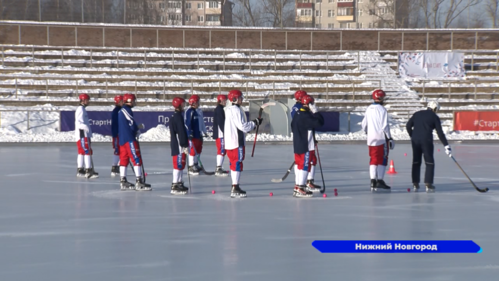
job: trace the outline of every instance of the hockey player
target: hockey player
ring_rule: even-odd
[[[301,102],[303,106],[296,113],[292,121],[291,126],[293,134],[293,144],[295,156],[295,161],[297,169],[295,171],[295,184],[293,196],[298,197],[312,197],[313,195],[312,191],[316,191],[315,187],[306,186],[305,183],[311,170],[311,167],[316,164],[315,151],[314,129],[324,125],[324,119],[322,115],[317,112],[313,97],[306,95],[302,97]]]
[[[216,161],[217,167],[215,173],[216,176],[228,176],[228,171],[222,169],[224,158],[226,154],[224,142],[224,131],[225,115],[224,108],[226,104],[227,100],[227,95],[217,95],[217,106],[214,113],[213,130],[213,137],[216,141],[217,152]]]
[[[136,104],[136,98],[134,94],[127,93],[123,97],[124,104],[118,114],[118,122],[119,126],[118,133],[120,148],[120,175],[121,179],[120,182],[121,190],[134,189],[138,191],[148,191],[152,190],[151,185],[146,183],[142,175],[142,161],[141,154],[138,142],[136,139],[139,131],[143,126],[137,124],[133,117],[132,109]],[[136,178],[136,182],[135,186],[127,181],[126,174],[126,169],[131,158]]]
[[[303,90],[299,90],[295,92],[294,97],[296,101],[295,105],[292,107],[291,112],[291,117],[293,118],[297,111],[298,112],[302,106],[301,100],[303,96],[307,95],[307,92]]]
[[[187,194],[188,188],[184,186],[182,179],[186,161],[186,155],[189,154],[189,144],[184,121],[183,113],[185,104],[185,99],[176,96],[172,101],[172,104],[175,109],[174,115],[171,118],[169,123],[170,133],[170,139],[171,153],[173,160],[173,179],[171,189],[171,194],[177,195],[180,194]]]
[[[436,130],[438,136],[443,145],[444,145],[446,154],[451,158],[451,148],[442,129],[440,120],[436,113],[440,108],[439,102],[434,101],[430,101],[427,106],[427,109],[416,112],[409,120],[406,125],[407,131],[411,138],[413,153],[412,176],[413,187],[416,192],[419,190],[420,172],[423,154],[426,166],[424,183],[426,187],[426,192],[434,192],[435,188],[433,184],[435,164],[433,154],[434,154],[433,137],[433,130]]]
[[[253,129],[262,123],[263,118],[257,118],[250,122],[246,122],[246,117],[244,112],[240,107],[243,100],[243,93],[239,90],[231,90],[228,95],[228,99],[231,103],[231,106],[226,109],[224,129],[224,135],[225,147],[230,164],[232,182],[231,197],[233,198],[237,197],[242,198],[246,197],[246,192],[240,188],[239,184],[240,174],[243,170],[243,162],[245,155],[245,134]]]
[[[202,110],[199,108],[200,104],[200,97],[197,95],[192,95],[189,99],[189,103],[190,107],[185,113],[185,123],[189,140],[189,146],[190,150],[189,159],[189,165],[188,172],[192,175],[199,175],[201,169],[198,165],[198,158],[201,155],[203,146],[203,137],[207,137],[207,133]]]
[[[116,176],[120,174],[119,168],[120,152],[119,148],[118,127],[118,112],[120,111],[123,104],[123,96],[121,95],[116,95],[114,98],[115,103],[115,107],[112,112],[111,118],[112,136],[112,143],[114,151],[113,164],[111,170],[111,176]]]
[[[388,149],[394,149],[395,143],[392,139],[388,122],[388,115],[387,110],[383,107],[383,103],[386,96],[385,92],[379,89],[372,92],[372,97],[374,101],[367,109],[364,118],[362,121],[362,128],[367,134],[367,144],[369,148],[370,162],[371,191],[391,191],[390,186],[387,186],[383,179],[388,160]]]
[[[94,171],[92,158],[93,150],[92,152],[91,143],[92,131],[90,126],[86,108],[89,104],[90,98],[88,94],[79,94],[79,100],[80,104],[77,108],[75,112],[75,134],[77,141],[78,154],[77,159],[77,176],[80,177],[93,178],[97,178],[99,174]]]

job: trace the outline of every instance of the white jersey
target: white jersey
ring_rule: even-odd
[[[367,109],[365,113],[364,119],[362,121],[362,128],[367,134],[367,146],[378,146],[386,143],[386,138],[391,138],[390,129],[388,122],[388,114],[386,109],[382,105],[378,104],[371,104]]]
[[[207,131],[204,119],[203,112],[201,109],[202,108],[197,108],[196,111],[198,115],[199,119],[199,129],[202,134],[205,135],[207,134]]]
[[[246,123],[246,119],[244,111],[237,105],[232,105],[225,110],[225,114],[224,137],[225,150],[229,150],[244,146],[245,133],[249,132],[255,128],[255,123],[251,121]],[[240,132],[237,131],[240,130]]]
[[[75,112],[75,136],[77,141],[80,140],[81,135],[80,134],[80,130],[83,130],[84,136],[90,138],[92,137],[92,131],[89,122],[88,116],[85,107],[80,105],[81,106],[78,106]],[[84,132],[88,129],[88,133]]]

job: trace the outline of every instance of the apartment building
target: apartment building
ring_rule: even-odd
[[[228,0],[210,1],[173,0],[154,0],[156,8],[159,14],[159,23],[167,25],[177,25],[200,26],[232,26],[232,11],[234,4]]]
[[[345,28],[396,28],[407,27],[408,18],[406,5],[408,0],[296,0],[296,4],[295,8],[296,14],[296,19],[295,23],[296,27],[312,27],[324,29]]]

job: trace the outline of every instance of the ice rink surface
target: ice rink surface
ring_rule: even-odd
[[[372,194],[369,188],[368,153],[366,144],[319,144],[328,197],[301,199],[293,198],[294,173],[281,183],[272,183],[271,178],[281,178],[293,160],[292,145],[257,145],[254,159],[250,157],[251,147],[249,142],[240,186],[249,193],[246,199],[229,199],[230,179],[204,175],[192,177],[191,193],[185,196],[170,196],[171,161],[169,144],[143,144],[142,149],[148,180],[155,189],[151,192],[119,191],[119,178],[110,178],[112,151],[110,144],[94,144],[94,164],[101,178],[91,180],[76,178],[76,144],[0,145],[0,176],[2,192],[0,199],[0,280],[30,281],[35,280],[66,281],[95,280],[116,281],[148,280],[342,280],[497,280],[499,273],[499,192],[498,172],[499,144],[452,144],[454,156],[479,187],[490,187],[490,192],[483,194],[477,193],[452,160],[447,157],[441,144],[435,146],[437,192],[433,194],[406,192],[411,186],[410,172],[412,153],[409,144],[399,144],[390,152],[398,174],[385,176],[385,180],[392,188],[392,194]],[[484,251],[479,254],[441,254],[433,253],[401,254],[321,254],[310,244],[315,240],[330,240],[334,239],[365,240],[474,240]],[[207,170],[215,170],[215,146],[206,143],[202,158]],[[316,183],[322,185],[319,169],[316,174]],[[129,168],[129,181],[135,181]],[[338,188],[338,197],[334,196],[333,188]],[[153,172],[166,172],[160,176]],[[228,168],[228,159],[223,167]]]

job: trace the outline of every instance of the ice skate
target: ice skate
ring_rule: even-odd
[[[419,184],[420,183],[413,183],[413,190],[414,192],[418,192],[420,187]]]
[[[321,186],[317,185],[314,184],[314,180],[313,179],[311,180],[307,180],[306,189],[307,191],[314,192],[320,192],[321,188]]]
[[[111,176],[113,177],[118,176],[120,175],[119,166],[112,166],[111,171]]]
[[[77,177],[85,177],[85,169],[83,168],[77,168]]]
[[[374,192],[377,185],[377,180],[375,179],[371,179],[370,185],[372,193],[373,192]]]
[[[224,170],[223,169],[221,166],[217,166],[215,173],[216,176],[228,176],[229,172],[228,174],[228,171]]]
[[[87,179],[98,178],[99,176],[100,175],[96,172],[95,172],[93,168],[90,168],[85,170],[85,176]]]
[[[303,198],[309,198],[313,196],[313,194],[311,191],[307,191],[305,185],[295,185],[294,189],[293,194],[294,197]]]
[[[241,189],[240,190],[239,184],[235,185],[232,185],[231,194],[231,198],[245,198],[247,196],[245,191]]]
[[[196,167],[198,166],[196,165],[194,166],[189,166],[188,171],[189,174],[192,175],[199,175],[200,173],[200,169]]]
[[[171,194],[176,195],[183,195],[187,194],[188,188],[182,185],[184,184],[180,182],[181,183],[172,183],[171,190]]]
[[[122,191],[133,190],[135,189],[135,186],[131,183],[127,181],[126,177],[122,177],[120,180],[120,188]]]
[[[145,183],[142,177],[140,177],[136,179],[135,190],[140,191],[151,191],[152,189],[150,184]]]
[[[383,181],[385,180],[377,180],[376,185],[373,189],[374,192],[391,192],[391,187],[386,185],[387,184]]]
[[[429,183],[425,183],[426,188],[426,192],[429,193],[434,193],[435,191],[435,187],[434,185]]]

